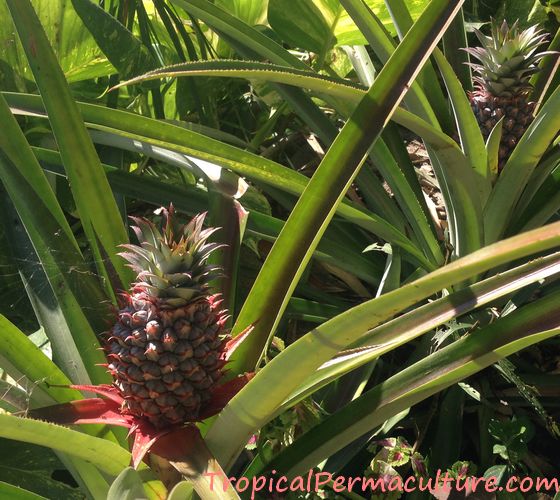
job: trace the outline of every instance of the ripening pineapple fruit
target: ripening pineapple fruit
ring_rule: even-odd
[[[491,36],[485,36],[478,30],[474,30],[483,47],[464,49],[472,56],[479,60],[480,64],[470,64],[476,74],[474,78],[476,90],[469,95],[471,105],[483,134],[486,139],[498,121],[504,116],[499,154],[499,170],[503,167],[515,146],[533,119],[534,103],[528,100],[532,88],[529,79],[538,69],[537,64],[548,52],[539,52],[539,48],[545,41],[547,34],[533,26],[521,32],[516,21],[510,28],[505,20],[501,25],[492,19],[491,28]]]
[[[126,304],[118,313],[118,319],[109,334],[106,348],[109,361],[108,368],[124,401],[122,407],[124,413],[145,418],[158,429],[180,423],[197,420],[201,409],[211,398],[212,392],[221,376],[225,361],[223,355],[227,340],[223,334],[226,312],[220,308],[221,301],[218,295],[211,295],[208,283],[217,276],[218,268],[207,264],[208,257],[220,244],[206,242],[215,229],[203,229],[204,213],[195,217],[183,227],[175,223],[172,206],[169,210],[162,209],[163,221],[161,230],[147,219],[133,218],[136,225],[134,229],[140,245],[124,245],[127,251],[121,254],[138,275],[131,294],[125,295]]]
[[[108,335],[106,346],[109,370],[113,377],[113,385],[70,385],[73,389],[95,393],[99,396],[30,410],[28,416],[61,424],[105,424],[122,426],[130,429],[132,465],[137,468],[148,452],[170,460],[188,460],[202,440],[195,423],[217,414],[253,377],[253,373],[240,374],[224,382],[222,376],[223,369],[237,349],[254,329],[252,324],[232,339],[223,327],[227,317],[219,296],[210,292],[209,282],[218,276],[219,268],[207,264],[208,256],[221,245],[206,242],[216,229],[203,229],[204,213],[195,217],[186,225],[175,224],[173,206],[160,209],[163,218],[161,230],[147,219],[133,218],[137,225],[134,229],[140,245],[123,245],[128,251],[121,254],[137,273],[137,280],[130,294],[125,294],[125,305],[118,313],[118,319]]]

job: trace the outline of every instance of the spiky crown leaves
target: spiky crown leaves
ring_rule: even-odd
[[[511,96],[526,93],[531,89],[529,78],[540,69],[536,66],[542,58],[553,52],[538,52],[539,47],[547,40],[547,34],[535,25],[521,31],[517,20],[510,28],[505,20],[500,24],[492,19],[491,26],[491,36],[486,36],[479,29],[474,30],[482,46],[474,48],[464,48],[469,54],[479,60],[481,64],[468,63],[477,75],[473,79],[476,83],[479,90],[488,92],[495,96]]]
[[[181,225],[176,221],[174,209],[171,205],[169,209],[161,208],[157,213],[162,215],[161,230],[152,222],[144,218],[131,217],[136,226],[132,226],[140,245],[121,245],[128,251],[119,253],[137,274],[137,280],[133,289],[145,291],[148,295],[159,298],[163,306],[178,307],[203,295],[207,295],[209,282],[219,276],[220,267],[206,264],[209,256],[222,245],[218,243],[207,243],[208,238],[219,228],[202,229],[206,213],[198,214],[187,224]]]

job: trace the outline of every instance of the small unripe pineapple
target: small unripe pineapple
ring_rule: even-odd
[[[118,311],[118,319],[108,336],[106,348],[109,361],[108,368],[124,400],[123,412],[148,419],[157,429],[188,421],[196,420],[202,407],[211,399],[212,390],[221,378],[227,337],[223,332],[227,312],[221,308],[222,299],[209,291],[209,282],[217,277],[220,268],[207,264],[208,256],[221,245],[206,242],[216,229],[203,229],[204,213],[195,217],[183,227],[175,223],[172,206],[169,210],[162,210],[163,222],[161,230],[147,219],[133,218],[139,245],[124,245],[127,251],[121,254],[138,275],[130,294],[124,296],[124,306]]]
[[[503,118],[501,139],[499,153],[499,169],[501,170],[518,142],[532,121],[535,103],[529,101],[529,95],[532,88],[529,80],[538,70],[538,62],[550,52],[539,51],[539,47],[546,41],[547,34],[533,26],[525,30],[520,30],[516,21],[510,28],[505,21],[501,25],[492,20],[491,36],[484,36],[480,31],[474,30],[482,46],[465,49],[470,55],[479,60],[480,64],[470,64],[474,72],[475,91],[468,96],[485,140],[499,120]]]

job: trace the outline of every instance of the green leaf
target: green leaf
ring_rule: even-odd
[[[479,194],[479,203],[483,206],[491,191],[490,174],[484,140],[468,99],[462,86],[449,63],[440,50],[436,48],[433,54],[445,82],[453,109],[461,143],[466,156],[471,166]]]
[[[172,151],[167,150],[155,145],[152,146],[143,141],[104,131],[91,130],[89,135],[95,143],[116,147],[120,149],[141,153],[148,157],[155,158],[168,164],[187,170],[192,173],[197,177],[203,177],[212,189],[218,190],[226,196],[236,198],[242,197],[249,185],[241,178],[230,171],[222,168],[217,165],[207,161],[190,158]]]
[[[78,391],[57,387],[71,384],[69,380],[51,360],[22,332],[14,325],[7,320],[4,316],[0,316],[0,366],[14,379],[24,387],[24,381],[20,379],[23,375],[30,384],[37,385],[29,388],[34,406],[39,406],[52,403],[54,401],[62,403],[76,399],[81,399],[81,395]]]
[[[440,411],[437,417],[436,430],[432,439],[433,452],[430,458],[430,466],[435,470],[439,469],[443,470],[447,469],[449,465],[457,461],[462,450],[464,427],[464,417],[463,413],[465,398],[465,393],[461,387],[454,385],[447,390],[442,396]]]
[[[486,470],[483,476],[485,478],[489,478],[493,477],[496,478],[496,484],[499,484],[507,473],[508,466],[504,464],[505,465],[497,465],[493,466]]]
[[[250,0],[216,0],[216,4],[220,6],[224,10],[228,12],[233,13],[236,18],[241,20],[251,26],[266,24],[268,1],[264,0],[257,2]]]
[[[99,480],[94,475],[97,469],[107,475],[116,477],[129,465],[131,457],[129,453],[119,445],[102,438],[90,436],[86,434],[47,422],[17,417],[0,413],[0,437],[21,441],[51,448],[56,451],[62,452],[74,458],[73,463],[80,472],[89,480]],[[145,465],[141,464],[139,470],[143,478],[145,495],[151,500],[158,500],[165,497],[165,489],[162,483],[154,478],[153,474]],[[108,489],[91,489],[94,498],[106,498]],[[104,480],[100,475],[99,479]],[[85,482],[89,486],[90,482]]]
[[[498,175],[499,154],[499,150],[502,134],[503,120],[503,116],[495,125],[490,133],[486,142],[487,157],[491,183],[494,184]]]
[[[473,85],[471,69],[468,65],[469,59],[468,53],[462,49],[468,46],[467,34],[464,17],[464,9],[461,9],[444,35],[443,40],[443,48],[445,56],[452,67],[464,90],[468,92],[472,91]]]
[[[182,500],[189,499],[194,492],[194,488],[190,482],[184,481],[180,481],[182,482],[177,483],[171,491],[168,496],[167,500]]]
[[[198,429],[195,429],[188,438],[179,440],[178,445],[182,450],[186,450],[182,458],[180,453],[175,453],[175,457],[168,462],[185,478],[189,480],[198,496],[202,499],[210,498],[218,500],[240,500],[237,490],[228,480],[228,477],[223,470],[218,462],[210,452]],[[169,440],[169,446],[171,446],[171,441]]]
[[[427,61],[424,67],[418,76],[417,81],[431,105],[438,119],[447,133],[451,133],[452,129],[451,118],[447,99],[442,90],[439,75],[437,74],[431,61]],[[397,28],[399,39],[403,38],[413,24],[413,18],[409,11],[410,3],[403,0],[384,0],[387,6],[396,28]],[[446,37],[453,28],[456,20],[461,14],[460,10],[444,34],[442,40],[445,45]]]
[[[424,254],[428,256],[431,261],[441,264],[445,261],[439,243],[435,237],[427,218],[410,184],[385,143],[382,139],[378,139],[375,143],[371,150],[371,157],[379,171],[390,187],[401,209],[414,232],[422,247]]]
[[[428,145],[428,150],[445,199],[451,231],[451,239],[457,257],[480,248],[482,235],[481,216],[481,205],[473,196],[478,190],[472,170],[468,160],[451,138],[419,117],[401,108],[395,110],[393,117],[394,121],[420,135]],[[236,77],[260,79],[307,87],[315,91],[318,96],[327,95],[343,98],[351,103],[355,102],[364,96],[365,91],[350,82],[316,75],[308,71],[261,63],[236,61],[215,61],[202,63],[188,63],[159,69],[125,83],[132,83],[165,76],[187,76],[202,75]],[[410,253],[410,247],[405,250]],[[346,109],[340,111],[344,114]]]
[[[241,55],[246,58],[269,60],[279,64],[286,64],[303,69],[309,69],[306,64],[267,36],[262,31],[251,27],[244,22],[206,0],[172,0],[173,3],[183,8],[192,15],[201,19],[224,40]],[[321,109],[307,96],[299,89],[288,88],[281,85],[273,85],[276,91],[325,143],[330,143],[336,133],[336,128]]]
[[[280,83],[312,89],[322,94],[345,99],[357,104],[364,95],[367,89],[350,81],[331,77],[315,73],[308,68],[295,68],[284,65],[253,61],[225,60],[214,60],[201,62],[189,62],[163,67],[120,83],[115,88],[160,78],[165,77],[198,76],[213,76],[218,77],[255,79],[270,82]]]
[[[480,247],[481,230],[480,226],[479,204],[474,202],[469,193],[476,192],[477,188],[473,183],[464,160],[455,150],[454,140],[449,150],[433,151],[433,143],[427,144],[427,150],[444,199],[449,227],[449,239],[454,251],[454,256],[464,255]],[[352,17],[381,61],[386,62],[394,52],[394,42],[383,28],[379,20],[367,7],[362,0],[340,0]],[[448,121],[449,114],[442,109],[436,98],[434,102],[438,110],[437,118],[426,96],[418,84],[413,83],[405,99],[406,106],[416,114],[439,130],[438,118],[446,130],[451,130],[453,125]],[[419,134],[426,141],[425,135]],[[396,113],[394,121],[398,121]],[[400,124],[410,128],[408,124]],[[439,86],[438,81],[433,84]]]
[[[0,408],[8,412],[25,411],[29,406],[29,396],[24,390],[12,383],[2,380],[0,382],[0,392],[2,396],[0,399]]]
[[[546,102],[518,143],[499,176],[486,206],[484,214],[485,234],[485,239],[487,243],[495,241],[503,235],[511,222],[511,217],[525,187],[543,155],[560,130],[560,122],[557,115],[557,111],[560,104],[560,86],[554,92]]]
[[[65,320],[74,337],[74,341],[93,383],[102,383],[108,381],[108,375],[94,365],[104,362],[104,356],[98,349],[99,345],[92,327],[101,332],[104,328],[103,302],[106,298],[101,292],[98,281],[85,263],[72,233],[50,186],[15,119],[10,112],[4,99],[0,97],[0,118],[4,125],[4,133],[0,135],[0,176],[8,193],[18,212],[41,263]]]
[[[78,81],[85,79],[102,77],[115,71],[106,60],[88,31],[74,11],[69,2],[53,2],[49,0],[33,0],[33,5],[42,24],[45,28],[47,36],[56,54],[58,61],[69,80]],[[34,88],[32,73],[26,61],[23,49],[14,30],[7,5],[3,1],[0,5],[0,44],[3,48],[0,54],[0,87],[4,90],[12,90],[29,91]]]
[[[118,445],[107,440],[95,437],[57,425],[41,421],[0,414],[0,436],[7,438],[26,442],[48,447],[88,461],[109,475],[118,476],[123,469],[127,467],[130,461],[130,454]]]
[[[17,270],[25,287],[25,291],[32,304],[35,315],[49,340],[53,354],[52,358],[56,360],[57,365],[67,376],[72,382],[80,384],[91,384],[87,369],[77,348],[62,309],[50,284],[49,279],[42,266],[28,234],[20,220],[14,207],[7,196],[0,203],[10,223],[5,226],[11,243],[17,250]]]
[[[138,471],[135,470],[131,467],[127,467],[119,474],[111,486],[108,493],[107,500],[142,500],[147,498],[144,493],[142,479]]]
[[[310,69],[306,64],[263,33],[250,26],[241,19],[237,18],[229,12],[206,0],[170,0],[172,4],[176,5],[192,15],[200,19],[221,35],[225,35],[228,42],[245,47],[254,54],[258,54],[263,58],[279,64],[283,64],[301,69]]]
[[[381,383],[314,428],[277,456],[267,465],[290,476],[307,470],[331,454],[382,423],[388,418],[498,361],[522,349],[560,333],[560,320],[556,313],[559,296],[557,292],[524,307],[424,358]]]
[[[369,91],[358,105],[325,156],[288,219],[257,278],[234,326],[233,333],[238,334],[253,323],[255,328],[251,335],[237,351],[231,365],[232,372],[252,370],[259,360],[283,313],[291,295],[303,271],[335,211],[360,168],[370,147],[380,134],[404,95],[404,89],[414,78],[434,46],[446,24],[459,6],[450,6],[446,0],[435,0],[409,32],[390,61],[383,69]]]
[[[539,165],[539,168],[534,171],[516,207],[514,217],[518,222],[515,227],[522,227],[523,220],[527,214],[524,212],[532,212],[531,208],[541,206],[543,201],[547,199],[557,191],[555,189],[549,190],[550,184],[554,184],[554,173],[557,167],[560,163],[560,146],[555,145],[543,158]],[[549,191],[543,196],[544,191]]]
[[[549,95],[558,85],[560,74],[557,70],[558,68],[558,56],[556,52],[560,47],[560,30],[557,30],[547,50],[553,52],[544,57],[543,61],[540,65],[540,71],[533,75],[529,82],[534,86],[530,97],[530,101],[545,102]]]
[[[240,267],[239,256],[249,214],[237,200],[219,193],[210,192],[210,226],[222,228],[216,236],[215,240],[226,245],[212,255],[210,263],[219,265],[223,273],[223,277],[218,280],[215,289],[220,290],[224,300],[223,306],[233,318],[236,314],[235,305],[238,271]],[[231,328],[231,320],[228,319],[227,327]]]
[[[84,499],[83,492],[51,477],[55,471],[64,471],[65,467],[52,451],[46,448],[6,439],[2,439],[0,447],[2,451],[0,455],[0,481],[15,484],[45,498],[62,498],[70,500]],[[0,499],[3,495],[0,488]],[[7,500],[13,496],[6,496]]]
[[[80,104],[79,109],[90,127],[145,141],[146,143],[160,146],[218,164],[228,168],[255,181],[274,186],[290,193],[298,195],[302,193],[307,185],[308,179],[301,174],[278,164],[272,161],[198,134],[187,129],[138,115],[88,104]],[[347,202],[342,202],[339,207],[339,214],[364,229],[392,243],[400,246],[421,265],[429,269],[434,267],[414,245],[398,230],[381,218]],[[35,114],[44,112],[37,96],[5,93],[13,109]],[[421,123],[414,115],[404,112],[406,122]],[[434,135],[440,140],[445,141],[446,135],[441,133]]]
[[[362,35],[383,64],[386,64],[394,52],[396,47],[395,42],[384,27],[380,19],[376,14],[376,8],[370,8],[370,4],[361,0],[339,0],[351,17],[352,21],[358,26]],[[438,129],[440,128],[437,118],[426,96],[416,81],[412,82],[404,99],[404,102],[409,109]]]
[[[341,351],[359,340],[362,335],[420,301],[454,284],[513,260],[560,245],[560,222],[502,241],[473,253],[398,289],[357,306],[321,325],[299,339],[278,355],[259,371],[254,379],[234,397],[219,415],[206,437],[208,442],[222,464],[228,464],[245,444],[252,432],[267,422],[286,398],[293,392],[324,363],[331,359]]]
[[[88,135],[81,116],[43,29],[29,0],[7,0],[8,6],[44,103],[72,188],[74,197],[86,235],[93,250],[98,268],[103,275],[114,280],[116,289],[118,282],[123,289],[130,283],[132,274],[123,261],[117,254],[119,245],[127,241],[127,234],[111,191],[92,142]],[[104,266],[105,258],[109,259],[112,269]],[[106,285],[107,292],[112,293],[110,279]],[[118,276],[112,276],[113,268]]]
[[[17,246],[13,241],[11,230],[13,226],[11,216],[4,206],[12,204],[3,187],[0,190],[0,208],[5,214],[0,223],[0,266],[4,272],[0,275],[0,312],[26,333],[36,331],[39,326],[30,301],[26,299],[25,289],[21,277],[18,272],[21,259],[18,253],[14,254],[13,249]],[[26,258],[25,252],[23,252],[22,259]]]
[[[93,36],[99,47],[119,73],[122,78],[128,78],[132,76],[156,68],[156,63],[148,49],[122,24],[98,5],[90,0],[72,0],[73,7]]]
[[[0,482],[0,495],[7,499],[14,500],[47,500],[47,498],[23,489],[4,482]]]
[[[52,404],[53,402],[62,403],[82,398],[81,392],[66,387],[70,382],[55,364],[25,335],[2,316],[0,316],[0,367],[22,386],[26,388],[29,398],[29,406],[33,408]],[[109,487],[92,465],[76,458],[70,459],[66,456],[65,465],[75,472],[75,476],[78,481],[82,480],[85,488],[103,495]],[[89,426],[85,431],[95,435],[104,435],[106,439],[114,441],[112,434],[107,434],[102,426]],[[10,434],[2,436],[12,439],[18,439]]]
[[[296,47],[308,50],[319,54],[323,54],[334,46],[336,39],[334,32],[342,10],[339,3],[335,0],[301,0],[295,3],[288,0],[269,0],[268,15],[268,20],[273,30],[285,41]]]
[[[367,363],[374,361],[384,354],[391,351],[453,319],[472,310],[538,281],[557,274],[559,270],[559,254],[555,253],[544,258],[540,258],[501,274],[494,276],[428,303],[403,314],[394,319],[374,328],[361,337],[359,341],[353,344],[350,350],[342,352],[335,358],[325,363],[303,382],[277,409],[278,414],[337,378]]]
[[[132,198],[149,202],[158,207],[172,203],[180,210],[193,216],[208,209],[208,192],[204,189],[186,185],[180,186],[162,182],[153,177],[141,176],[119,170],[115,167],[104,165],[112,188],[116,191]],[[319,259],[335,264],[352,273],[364,281],[377,285],[379,272],[383,271],[375,259],[361,252],[363,247],[353,241],[341,240],[328,233],[321,242],[314,256]],[[269,241],[274,241],[282,227],[283,221],[251,209],[247,230],[249,235]],[[46,170],[57,175],[64,175],[59,154],[54,151],[41,148],[33,148],[34,152],[40,160]],[[246,207],[251,208],[244,196],[241,201]]]
[[[347,108],[353,108],[364,96],[367,89],[348,80],[333,78],[314,73],[308,69],[293,68],[279,65],[252,61],[216,60],[212,61],[183,63],[160,68],[119,84],[115,88],[122,86],[165,77],[198,76],[209,76],[245,79],[279,83],[311,89],[319,97],[331,96],[348,102],[346,107],[340,111],[348,114]],[[433,147],[458,149],[455,142],[443,132],[418,116],[402,108],[397,108],[392,117],[393,121],[409,129],[420,136]],[[32,96],[20,94],[3,93],[16,113],[18,109],[38,112],[41,108]],[[87,110],[95,110],[91,105],[81,104],[80,108],[88,122],[88,117],[94,115]],[[221,146],[215,141],[214,149]],[[230,152],[232,147],[227,147]]]
[[[343,13],[341,17],[340,22],[335,33],[336,34],[339,45],[363,45],[367,43],[363,33],[354,23],[348,14]],[[383,25],[385,29],[392,35],[396,35],[396,30],[385,1],[375,0],[365,0],[364,3],[376,16]],[[428,4],[428,0],[407,0],[407,6],[413,19],[417,19]]]

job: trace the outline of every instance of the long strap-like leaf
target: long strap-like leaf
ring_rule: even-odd
[[[117,254],[119,245],[126,242],[128,238],[125,228],[99,159],[67,84],[64,76],[30,0],[7,0],[7,4],[43,100],[70,182],[73,194],[85,232],[95,256],[97,266],[101,274],[109,278],[106,288],[111,295],[111,282],[114,287],[127,288],[132,276],[131,271]],[[104,258],[109,258],[110,265],[105,267]]]
[[[534,170],[537,166],[543,155],[560,130],[560,121],[558,117],[558,109],[560,105],[560,86],[553,93],[543,106],[515,148],[498,178],[484,211],[485,236],[486,244],[496,241],[506,232],[515,208]]]
[[[401,411],[458,382],[502,359],[526,347],[560,334],[560,314],[557,306],[560,294],[557,292],[526,306],[478,331],[461,339],[412,365],[375,387],[317,426],[272,461],[268,466],[289,475],[303,472]]]
[[[96,278],[84,261],[45,175],[34,156],[23,134],[4,99],[0,95],[0,119],[3,124],[3,132],[0,136],[0,177],[16,209],[43,268],[63,316],[72,334],[77,349],[80,353],[91,380],[96,383],[106,382],[108,376],[96,365],[105,361],[103,354],[98,350],[99,344],[95,334],[103,331],[106,325],[103,312],[108,310],[102,303],[106,298],[102,293]]]
[[[408,86],[420,69],[450,20],[462,3],[457,1],[434,0],[407,35],[355,110],[330,148],[294,209],[269,255],[244,305],[234,328],[234,334],[239,333],[249,325],[255,324],[255,330],[249,340],[243,345],[232,364],[232,371],[252,370],[260,358],[284,311],[292,292],[336,209],[356,175],[369,149],[381,132],[402,99]]]
[[[357,341],[364,334],[420,301],[441,290],[508,262],[560,245],[560,223],[556,223],[500,242],[477,251],[415,281],[355,307],[324,323],[296,341],[259,371],[254,379],[232,399],[220,414],[207,436],[210,447],[225,466],[245,444],[251,432],[261,427],[285,400],[320,366],[331,359],[340,351]]]
[[[307,178],[301,174],[269,160],[178,126],[126,112],[88,104],[80,103],[79,107],[86,121],[93,128],[141,140],[147,143],[164,147],[227,167],[239,174],[246,176],[256,181],[274,186],[293,194],[300,195],[307,184]],[[363,209],[358,208],[345,201],[338,208],[340,215],[366,230],[392,243],[402,247],[418,264],[428,269],[433,269],[434,265],[428,261],[420,250],[414,246],[407,237],[383,219]],[[19,112],[43,115],[44,111],[38,96],[23,94],[3,93],[15,112]],[[423,121],[410,113],[402,111],[404,123],[414,123],[428,134],[433,129],[423,127]],[[458,148],[453,149],[453,141],[443,133],[433,135],[434,140],[445,147],[449,147],[447,140],[451,141],[451,151],[462,154]]]

